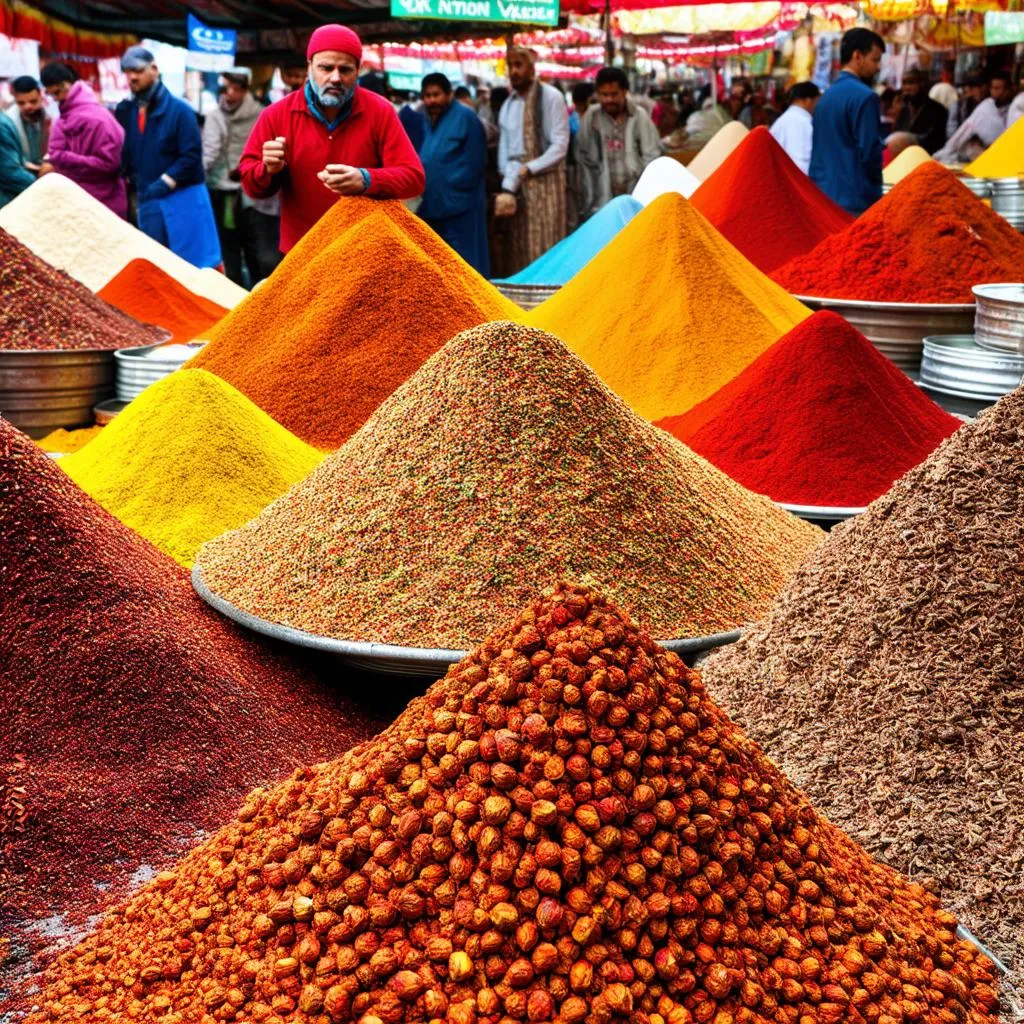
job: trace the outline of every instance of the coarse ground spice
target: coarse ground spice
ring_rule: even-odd
[[[496,323],[459,334],[389,398],[350,441],[252,522],[203,546],[197,560],[207,586],[229,602],[264,619],[336,638],[463,651],[481,641],[501,618],[512,614],[553,578],[589,575],[613,593],[628,597],[659,639],[698,636],[726,630],[764,613],[785,579],[823,535],[760,497],[748,493],[666,434],[635,416],[558,338],[510,323]]]
[[[1024,391],[1018,390],[957,432],[864,514],[833,530],[827,542],[792,579],[765,622],[747,631],[739,644],[711,658],[704,673],[710,690],[825,813],[876,855],[923,882],[931,877],[947,905],[1024,980],[1024,789],[1024,629],[1021,554],[1024,549]]]
[[[144,259],[134,259],[96,294],[103,299],[136,319],[161,326],[172,333],[171,342],[187,342],[199,337],[228,312],[226,308],[190,291],[160,268]]]
[[[686,411],[734,377],[781,336],[811,313],[753,266],[679,194],[662,195],[640,213],[566,285],[525,317],[525,322],[562,338],[598,375],[640,415],[652,420]]]
[[[842,232],[830,236],[809,253],[790,261],[773,273],[773,279],[794,294],[857,300],[932,303],[973,303],[972,285],[987,282],[1018,282],[1024,262],[1024,237],[961,184],[953,173],[932,159],[918,167]]]
[[[707,697],[699,677],[592,591],[565,586],[531,605],[413,703],[385,733],[336,761],[298,770],[287,782],[251,793],[232,822],[99,925],[97,931],[49,971],[32,1024],[104,1015],[195,1020],[418,1022],[567,1022],[830,1024],[867,1021],[994,1022],[993,965],[954,933],[955,920],[932,896],[872,859],[822,816]]]
[[[840,315],[821,310],[797,326],[718,392],[682,416],[663,419],[658,424],[748,489],[796,506],[863,507],[888,490],[895,480],[924,459],[962,423],[939,407]]]
[[[355,198],[335,205],[288,255],[272,277],[209,333],[211,343],[188,365],[204,368],[228,381],[301,439],[321,449],[335,449],[364,422],[373,410],[431,354],[459,331],[490,320],[513,317],[523,312],[503,297],[401,203]]]
[[[854,218],[830,199],[802,172],[765,127],[759,126],[749,133],[718,168],[692,195],[690,202],[730,242],[761,271],[768,273],[795,257],[808,252],[830,235],[847,227]]]
[[[37,445],[45,452],[57,454],[68,454],[79,450],[86,444],[98,435],[102,429],[98,424],[90,427],[71,430],[60,428],[36,441]]]
[[[151,385],[119,414],[85,450],[60,460],[60,468],[108,511],[182,565],[190,569],[200,545],[226,531],[241,526],[316,467],[324,455],[296,438],[231,386],[204,370],[180,370]]]
[[[45,262],[0,227],[0,349],[5,350],[109,350],[157,343],[165,338],[161,332],[128,316],[96,296],[85,287]]]
[[[227,814],[252,786],[279,778],[297,764],[337,754],[376,732],[387,719],[353,704],[317,682],[306,668],[237,628],[198,600],[183,569],[114,519],[83,492],[35,444],[0,419],[0,705],[3,709],[0,781],[13,776],[6,799],[0,793],[0,932],[13,939],[9,960],[0,964],[0,981],[13,983],[27,967],[28,947],[58,932],[79,928],[115,896],[166,865]]]

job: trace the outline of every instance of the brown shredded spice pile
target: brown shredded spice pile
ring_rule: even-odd
[[[390,718],[367,712],[319,683],[310,671],[235,627],[197,599],[185,571],[95,504],[35,444],[0,419],[0,704],[4,715],[0,739],[0,932],[16,940],[14,953],[24,962],[40,935],[35,918],[51,918],[50,931],[72,932],[138,877],[171,861],[226,816],[253,785],[278,779],[300,763],[335,755],[374,734]],[[9,981],[29,964],[0,963],[0,980]]]
[[[215,594],[259,617],[324,636],[462,651],[482,641],[497,621],[510,616],[553,579],[588,577],[634,607],[659,640],[722,632],[764,614],[785,580],[824,535],[738,485],[668,435],[638,417],[552,335],[504,321],[460,333],[389,398],[350,441],[252,522],[205,545],[197,558],[204,582]]]
[[[968,927],[1024,981],[1024,631],[1024,390],[1018,390],[954,435],[859,517],[832,532],[827,542],[790,581],[767,620],[746,632],[741,642],[711,658],[704,671],[710,690],[824,812],[877,856],[935,888]]]
[[[97,931],[47,973],[34,1024],[93,1016],[225,1021],[498,1024],[502,1021],[760,1024],[992,1023],[996,999],[991,962],[954,936],[955,920],[928,893],[872,859],[814,809],[707,697],[699,677],[593,591],[564,584],[497,632],[406,710],[382,736],[333,762],[298,770],[286,783],[251,793],[232,822],[99,925]]]

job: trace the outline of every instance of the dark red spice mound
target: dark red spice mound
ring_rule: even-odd
[[[896,479],[925,459],[961,422],[943,411],[840,315],[822,310],[798,325],[724,387],[683,415],[663,419],[657,423],[747,488],[779,501],[797,505],[861,507],[885,493]]]
[[[82,491],[32,442],[0,419],[0,706],[3,710],[0,767],[0,933],[24,939],[31,917],[65,915],[68,929],[96,912],[138,872],[162,867],[208,829],[224,820],[252,786],[281,777],[298,764],[335,756],[375,733],[386,722],[320,686],[310,671],[249,636],[206,606],[194,593],[187,574],[177,564],[112,517]],[[15,973],[0,949],[0,978]]]
[[[831,235],[847,228],[854,218],[827,197],[796,165],[764,126],[754,129],[692,196],[691,202],[740,252],[765,273],[769,273],[795,257],[805,254]]]
[[[794,294],[874,301],[933,303],[973,303],[972,286],[980,283],[1020,281],[1024,264],[1024,237],[962,185],[951,171],[930,160],[912,172],[842,232],[831,236],[806,255],[793,259],[772,274],[773,279]]]
[[[38,257],[12,235],[0,228],[0,350],[109,350],[160,343],[167,335],[152,326],[139,322],[98,297],[83,285]]]

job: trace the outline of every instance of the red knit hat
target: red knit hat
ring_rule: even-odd
[[[316,53],[327,50],[339,51],[354,57],[357,62],[361,62],[362,52],[362,44],[357,34],[351,29],[346,26],[338,24],[328,24],[319,27],[312,33],[307,49],[307,59],[311,59]]]

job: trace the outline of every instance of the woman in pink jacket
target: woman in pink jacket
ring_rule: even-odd
[[[121,165],[124,130],[109,111],[101,104],[88,83],[77,80],[77,75],[70,67],[56,62],[43,67],[40,78],[48,94],[59,103],[61,117],[52,125],[47,156],[40,173],[55,171],[69,178],[123,218],[127,212],[126,188],[121,173]]]

